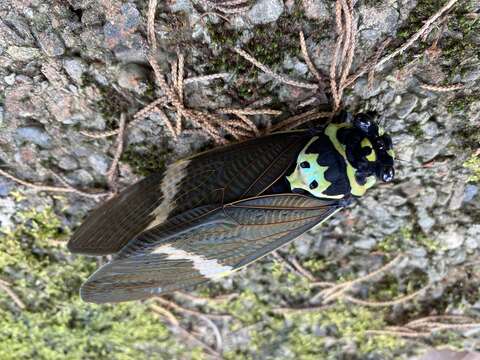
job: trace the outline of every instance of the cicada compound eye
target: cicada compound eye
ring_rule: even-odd
[[[393,167],[392,166],[388,166],[381,169],[381,171],[380,178],[381,178],[383,182],[387,183],[392,182],[395,176],[395,172]]]
[[[374,123],[374,118],[371,114],[367,113],[359,113],[354,117],[353,122],[354,127],[362,131],[363,133],[368,134],[377,134],[378,130],[378,128],[375,122]]]

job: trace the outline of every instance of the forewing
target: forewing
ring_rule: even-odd
[[[209,211],[194,220],[179,220],[174,230],[168,225],[158,226],[137,237],[110,263],[99,269],[84,285],[81,291],[82,297],[85,301],[101,303],[142,299],[191,286],[226,275],[258,259],[295,238],[327,218],[341,208],[338,202],[321,200],[294,194],[262,196],[237,202]]]
[[[169,219],[190,209],[214,204],[219,205],[260,194],[284,173],[306,142],[306,133],[301,132],[275,134],[213,150],[173,164],[167,167],[165,173],[152,175],[128,188],[96,209],[78,229],[67,246],[72,252],[94,255],[115,254],[134,237],[148,229],[164,224]]]

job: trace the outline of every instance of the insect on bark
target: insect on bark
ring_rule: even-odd
[[[163,173],[153,174],[126,189],[93,211],[74,234],[68,245],[71,252],[97,256],[114,253],[113,260],[98,269],[83,285],[80,292],[83,300],[97,303],[116,302],[143,299],[191,286],[224,276],[253,262],[289,242],[316,225],[323,222],[348,204],[352,198],[361,196],[378,181],[391,182],[394,176],[394,157],[391,138],[379,128],[370,114],[361,113],[350,117],[348,122],[331,123],[323,128],[276,133],[205,152],[169,165]]]

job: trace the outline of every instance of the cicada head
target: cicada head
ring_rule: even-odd
[[[394,177],[394,155],[391,138],[376,123],[372,114],[360,113],[350,118],[349,122],[329,124],[323,131],[312,138],[298,155],[295,169],[287,178],[292,191],[305,191],[319,198],[326,198],[341,199],[350,195],[357,196],[362,196],[368,189],[374,185],[377,179],[384,182],[391,182]]]

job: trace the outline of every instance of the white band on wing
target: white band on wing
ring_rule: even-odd
[[[166,259],[173,260],[189,260],[193,262],[193,267],[202,275],[209,279],[213,279],[224,276],[232,271],[233,267],[225,265],[220,264],[216,259],[208,259],[204,256],[196,254],[180,249],[174,247],[170,245],[163,245],[153,251],[152,254],[164,254],[168,255]]]

